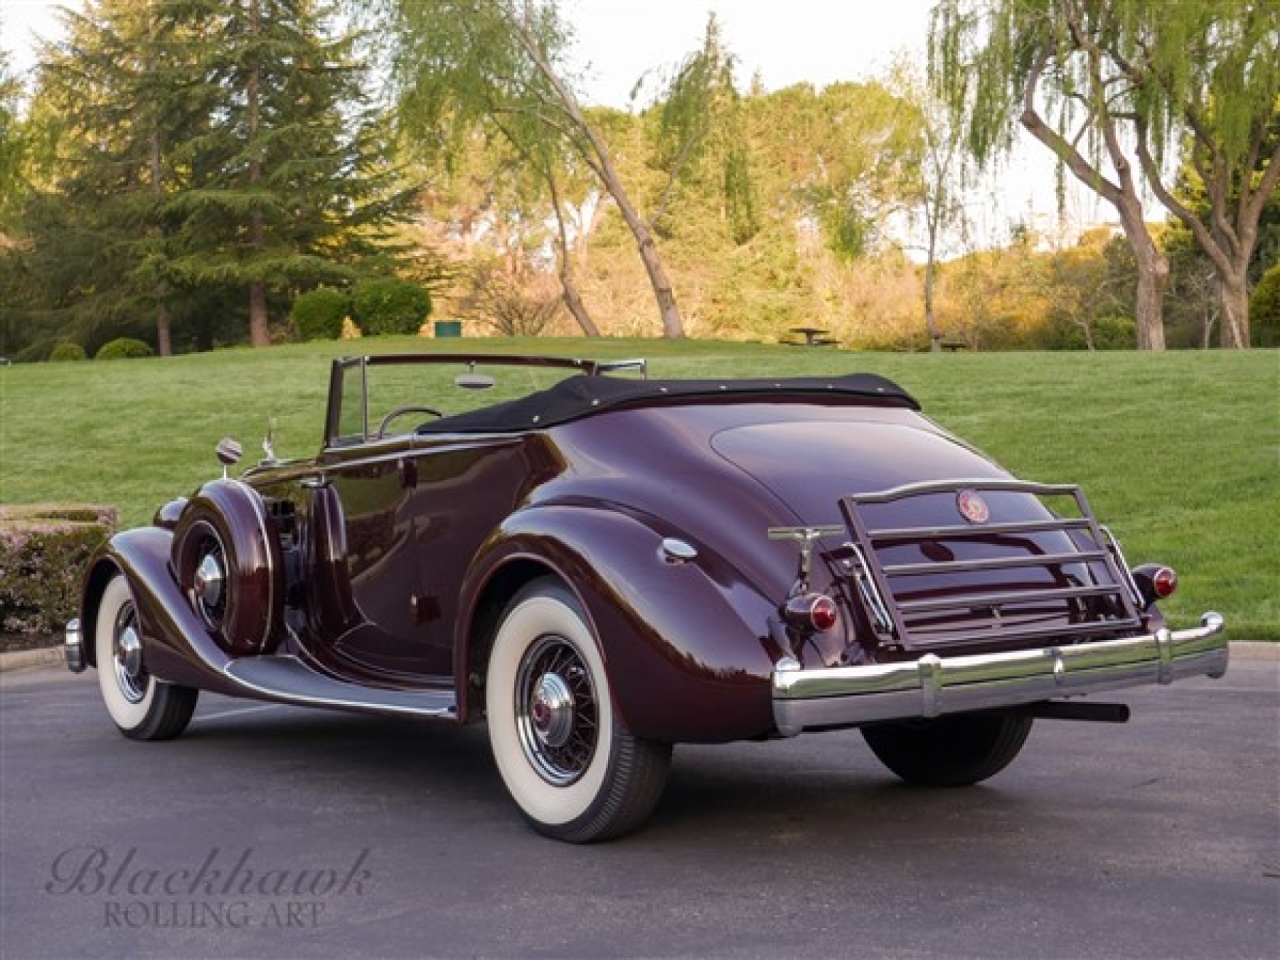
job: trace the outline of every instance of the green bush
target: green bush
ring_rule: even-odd
[[[1280,263],[1265,272],[1251,295],[1249,309],[1249,316],[1253,343],[1258,346],[1271,347],[1280,345]]]
[[[86,564],[95,549],[115,531],[117,520],[115,508],[92,506],[57,505],[50,506],[0,507],[0,631],[8,633],[49,633],[59,631],[67,620],[77,615],[82,578]]]
[[[87,355],[84,349],[80,344],[69,341],[65,341],[56,345],[51,352],[48,359],[52,362],[68,362],[83,361],[87,359]]]
[[[410,282],[393,279],[377,279],[360,282],[354,289],[352,297],[355,319],[365,335],[400,335],[417,334],[430,315],[432,305],[430,296],[424,288]]]
[[[148,344],[138,339],[122,337],[107,342],[99,349],[95,356],[95,360],[112,360],[136,358],[144,358],[153,356],[154,352]]]
[[[301,339],[305,341],[325,339],[336,340],[341,336],[344,319],[350,311],[349,299],[345,293],[329,287],[319,287],[299,295],[294,302],[290,317]]]

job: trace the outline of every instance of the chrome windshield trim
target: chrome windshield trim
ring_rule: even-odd
[[[808,728],[934,717],[948,714],[1012,706],[1133,686],[1171,683],[1177,679],[1195,676],[1221,677],[1226,671],[1229,657],[1222,616],[1206,612],[1198,628],[1179,631],[1164,630],[1121,639],[991,654],[941,657],[931,653],[915,661],[836,668],[788,669],[781,665],[772,674],[773,713],[778,732],[791,737]]]

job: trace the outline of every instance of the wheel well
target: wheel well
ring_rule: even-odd
[[[499,622],[508,603],[528,583],[543,577],[560,578],[554,570],[539,561],[522,559],[505,564],[486,585],[478,600],[471,620],[468,638],[466,669],[467,673],[466,696],[468,719],[480,719],[484,712],[484,699],[483,692],[489,659]]]
[[[98,610],[103,593],[111,579],[121,572],[117,564],[104,559],[96,565],[87,576],[83,600],[80,613],[82,645],[86,663],[96,668],[96,644],[95,633]]]

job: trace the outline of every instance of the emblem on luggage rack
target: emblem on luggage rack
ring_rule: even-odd
[[[965,520],[974,525],[986,523],[990,517],[988,505],[975,491],[966,489],[959,492],[956,499],[958,511]]]

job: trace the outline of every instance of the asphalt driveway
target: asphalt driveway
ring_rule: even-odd
[[[1280,663],[1237,660],[1227,677],[1129,694],[1135,718],[1126,726],[1039,722],[1022,757],[987,786],[935,793],[901,786],[878,765],[855,732],[814,735],[786,742],[679,748],[668,790],[648,828],[626,840],[589,848],[542,840],[522,825],[491,764],[483,731],[298,710],[205,696],[189,734],[169,744],[133,743],[114,732],[98,700],[95,678],[44,667],[0,676],[3,855],[0,861],[0,955],[6,958],[100,956],[226,957],[697,956],[1273,957],[1280,953]]]

